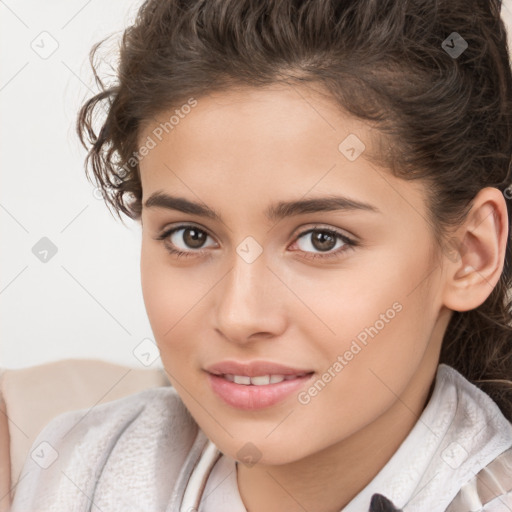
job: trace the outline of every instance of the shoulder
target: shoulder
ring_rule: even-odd
[[[169,386],[148,389],[119,399],[89,408],[63,413],[52,420],[41,432],[33,447],[37,446],[38,441],[54,441],[56,445],[63,449],[69,444],[74,443],[81,439],[108,445],[107,440],[111,443],[117,443],[122,436],[135,431],[144,431],[148,434],[172,432],[174,437],[179,436],[185,439],[195,430],[196,425],[175,389]]]
[[[505,416],[492,398],[452,367],[445,365],[440,365],[439,377],[445,381],[447,392],[442,395],[445,400],[454,400],[456,407],[449,439],[450,443],[440,454],[442,461],[450,467],[449,476],[458,480],[459,490],[446,512],[456,512],[470,510],[478,510],[496,512],[512,509],[508,508],[512,499],[512,424]]]
[[[453,401],[457,408],[457,413],[462,416],[465,420],[458,425],[460,431],[470,431],[474,428],[475,424],[480,424],[484,427],[487,434],[493,433],[504,442],[503,451],[512,443],[512,424],[504,415],[497,404],[490,396],[477,386],[470,381],[454,368],[445,364],[440,364],[438,370],[437,379],[439,380],[444,392],[442,396],[444,401]]]
[[[178,477],[181,468],[200,430],[173,387],[168,386],[148,389],[129,396],[88,409],[64,413],[57,417],[44,428],[34,443],[25,464],[14,496],[13,511],[22,510],[36,503],[41,507],[43,503],[59,511],[57,504],[62,500],[63,511],[67,503],[87,500],[86,495],[107,495],[122,482],[131,489],[141,488],[148,493],[164,484],[157,480],[164,474],[168,484]]]

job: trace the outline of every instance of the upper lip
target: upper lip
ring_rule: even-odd
[[[254,361],[248,362],[226,361],[222,361],[206,367],[206,371],[213,374],[222,375],[229,374],[241,376],[255,377],[265,375],[296,375],[312,373],[312,370],[308,369],[303,369],[293,368],[269,361]]]

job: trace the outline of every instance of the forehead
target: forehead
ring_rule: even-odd
[[[363,122],[343,113],[341,109],[327,93],[318,86],[299,86],[284,84],[274,84],[266,87],[239,87],[215,92],[195,99],[195,106],[190,107],[184,103],[162,112],[142,124],[139,140],[141,144],[149,137],[155,139],[158,145],[163,142],[174,146],[174,154],[178,155],[183,144],[194,143],[196,152],[187,151],[188,158],[201,153],[213,142],[212,146],[224,148],[230,146],[230,154],[237,155],[238,148],[246,158],[259,154],[262,147],[282,153],[291,147],[298,151],[299,142],[303,152],[313,148],[319,141],[322,147],[329,147],[333,154],[337,154],[339,144],[346,135],[355,132],[364,143],[366,156],[373,151],[374,139],[380,142],[379,132],[372,130]],[[156,148],[146,160],[151,160],[161,152]]]
[[[372,200],[379,209],[396,208],[398,198],[404,211],[414,209],[424,211],[424,189],[419,182],[405,181],[394,177],[385,169],[373,163],[382,142],[378,132],[367,124],[344,113],[326,93],[318,89],[280,84],[268,87],[231,89],[196,98],[197,104],[189,109],[172,108],[147,121],[141,131],[140,142],[152,140],[154,146],[140,162],[144,201],[157,190],[180,191],[182,196],[192,198],[195,192],[204,200],[209,196],[215,204],[215,197],[234,197],[246,194],[250,197],[272,196],[281,199],[336,192],[346,192],[348,196],[366,202]]]

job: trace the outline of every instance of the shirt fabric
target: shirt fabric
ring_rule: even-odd
[[[200,429],[172,386],[151,389],[84,411],[66,413],[53,420],[39,435],[24,466],[16,491],[11,512],[44,511],[61,512],[152,512],[246,512],[238,490],[236,474],[237,461],[219,451]],[[479,471],[512,446],[512,426],[492,399],[450,366],[439,364],[432,395],[413,428],[392,457],[372,480],[343,508],[341,512],[367,512],[373,493],[380,493],[405,512],[444,512],[457,494]],[[503,488],[504,493],[481,508],[466,508],[450,512],[468,512],[475,510],[490,512],[510,512],[512,508],[512,491]],[[478,501],[470,496],[472,504]]]

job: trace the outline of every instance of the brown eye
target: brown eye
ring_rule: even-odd
[[[317,251],[324,252],[330,251],[334,249],[339,239],[341,243],[338,247],[345,245],[345,240],[343,240],[340,234],[329,230],[321,229],[314,229],[301,234],[298,238],[298,240],[303,240],[301,249],[309,253],[308,249],[312,249]]]
[[[172,254],[183,256],[196,256],[205,247],[209,247],[204,245],[206,240],[210,237],[207,232],[195,226],[189,225],[183,225],[168,229],[167,229],[155,239],[162,241],[168,251]]]
[[[330,232],[324,231],[313,231],[311,239],[313,247],[321,251],[328,251],[334,248],[336,244],[336,236]]]
[[[306,259],[320,259],[341,257],[344,252],[357,246],[357,242],[335,230],[317,227],[306,231],[299,234],[294,245],[298,247],[301,252],[303,252]]]
[[[189,228],[183,228],[183,234],[181,237],[182,239],[189,248],[196,249],[200,248],[204,243],[207,237],[206,233],[196,228]]]

